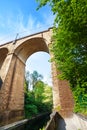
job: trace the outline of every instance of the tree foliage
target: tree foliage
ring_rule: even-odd
[[[43,79],[43,76],[40,74],[35,70],[31,73],[28,71],[25,72],[25,81],[26,85],[28,88],[29,89],[33,89],[34,88],[36,83],[38,82],[36,81],[39,81]]]
[[[34,72],[30,74],[32,75],[29,76],[31,76],[31,80],[33,88],[35,87],[35,85],[37,82],[38,81],[43,79],[43,76],[36,71],[32,71]]]
[[[54,59],[57,65],[57,68],[61,71],[60,78],[62,79],[66,79],[69,81],[73,91],[76,103],[77,107],[78,106],[77,99],[80,104],[79,99],[79,95],[83,96],[82,97],[82,98],[86,95],[87,98],[87,0],[37,0],[39,3],[38,9],[39,8],[47,4],[48,2],[51,7],[52,11],[55,15],[54,27],[53,32],[53,42],[52,47],[51,49],[54,55]],[[76,94],[74,94],[78,92],[80,94],[76,96]],[[73,89],[74,88],[76,89]]]
[[[32,90],[28,89],[28,85],[29,81],[27,79],[29,79],[30,75],[29,71],[26,78],[28,78],[26,79],[25,80],[25,116],[30,118],[30,117],[34,116],[38,114],[40,114],[44,112],[51,111],[52,107],[52,88],[48,86],[42,81],[40,80],[40,76],[42,79],[42,75],[38,74],[38,71],[37,74],[35,70],[32,74],[35,74],[35,78],[36,77],[34,86]],[[33,81],[32,84],[30,85],[33,85]],[[49,95],[49,96],[46,95],[50,94]],[[26,82],[27,80],[27,84]]]

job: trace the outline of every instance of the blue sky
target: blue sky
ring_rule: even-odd
[[[51,11],[49,6],[48,5],[44,7],[43,7],[37,11],[36,10],[38,3],[34,0],[1,0],[0,3],[0,45],[9,41],[15,39],[17,33],[19,34],[18,37],[18,38],[31,34],[47,29],[53,25],[54,16],[53,15]],[[48,54],[44,53],[37,53],[35,54],[34,54],[28,59],[27,64],[27,69],[31,70],[32,73],[32,71],[37,69],[37,71],[45,77],[45,81],[50,79],[50,65],[48,61],[50,57]],[[41,60],[42,66],[40,63]],[[40,62],[39,63],[39,64],[36,63]],[[42,71],[41,69],[42,67]]]

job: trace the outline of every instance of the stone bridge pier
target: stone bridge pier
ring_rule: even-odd
[[[18,39],[14,41],[9,42],[3,45],[0,45],[0,123],[8,121],[12,121],[19,120],[24,117],[24,93],[25,69],[26,60],[34,53],[39,51],[43,51],[49,53],[51,58],[51,56],[52,56],[49,48],[50,48],[52,32],[52,28],[48,29],[48,30],[31,35]],[[59,73],[56,69],[55,63],[52,63],[52,71],[53,89],[53,109],[54,111],[58,111],[62,116],[71,116],[73,111],[73,102],[72,93],[69,87],[69,85],[67,81],[63,81],[58,79],[57,76]]]

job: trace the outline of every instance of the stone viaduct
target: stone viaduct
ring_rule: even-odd
[[[9,42],[3,45],[0,45],[0,122],[6,121],[7,120],[19,118],[24,116],[24,93],[25,67],[26,60],[27,60],[29,56],[30,56],[34,53],[39,51],[43,51],[49,53],[51,58],[52,56],[52,55],[49,48],[51,44],[52,28],[49,28],[48,30],[31,35],[18,39],[14,41]],[[56,67],[54,63],[52,63],[51,68],[52,66],[52,71],[53,89],[53,109],[54,111],[58,111],[62,116],[68,116],[72,115],[73,109],[73,101],[72,94],[67,81],[63,81],[58,79],[57,76],[59,72],[56,69]]]

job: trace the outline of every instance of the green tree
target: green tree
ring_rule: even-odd
[[[44,88],[48,85],[45,85],[43,81],[41,81],[42,75],[38,74],[39,73],[35,71],[34,73],[35,79],[34,86],[32,90],[28,89],[29,84],[28,86],[28,84],[31,80],[32,76],[30,79],[30,75],[32,75],[28,72],[26,73],[25,80],[25,115],[28,119],[29,118],[38,114],[40,114],[44,112],[51,111],[52,107],[52,102],[49,101],[53,101],[49,99],[52,97],[46,95],[48,95],[48,92],[50,96],[52,93],[53,92],[48,90],[50,89],[46,89]],[[48,98],[47,102],[46,99],[46,98]]]
[[[37,84],[36,82],[34,90],[35,100],[38,107],[38,111],[43,113],[44,112],[51,111],[52,109],[52,91],[51,87],[50,87],[42,81],[37,81]]]
[[[34,91],[35,95],[35,100],[39,102],[42,102],[43,98],[44,98],[43,95],[44,90],[45,86],[44,82],[40,81],[37,81],[35,85]]]
[[[53,105],[53,100],[52,91],[52,87],[51,87],[47,84],[45,84],[44,90],[42,94],[43,98],[42,102],[46,105],[47,105],[48,110],[50,110],[51,112]]]
[[[33,73],[31,73],[28,71],[26,71],[25,74],[25,84],[27,85],[24,85],[28,88],[26,89],[31,89],[29,90],[34,89],[34,87],[38,80],[39,81],[43,79],[43,76],[36,71],[33,71]]]
[[[54,55],[54,59],[57,65],[58,71],[59,69],[61,73],[59,77],[62,79],[65,79],[69,80],[71,86],[73,91],[74,91],[74,98],[75,96],[75,92],[79,91],[79,95],[82,95],[82,98],[84,98],[84,95],[87,95],[87,68],[86,70],[87,64],[87,0],[38,0],[36,1],[40,3],[38,7],[39,8],[49,3],[53,12],[55,15],[54,27],[53,32],[53,41],[51,49]],[[75,101],[77,97],[79,103],[79,98],[78,93],[75,99]],[[76,105],[78,105],[77,103]],[[74,88],[76,89],[73,89]],[[85,94],[82,94],[83,93]]]
[[[31,82],[33,89],[35,86],[36,82],[43,79],[43,76],[36,71],[33,71],[33,74],[32,72],[30,76],[31,78]]]
[[[27,88],[27,90],[31,88],[31,75],[29,71],[25,71],[25,84],[27,85],[25,85]]]
[[[35,99],[34,94],[32,91],[27,91],[29,92],[25,93],[25,106],[24,104],[25,108],[25,117],[31,118],[33,116],[38,114],[38,111]]]
[[[52,97],[52,87],[51,87],[47,84],[43,85],[45,86],[44,89],[43,93],[42,94],[44,98],[43,99],[43,103],[49,103],[50,101],[51,106],[53,102]]]

